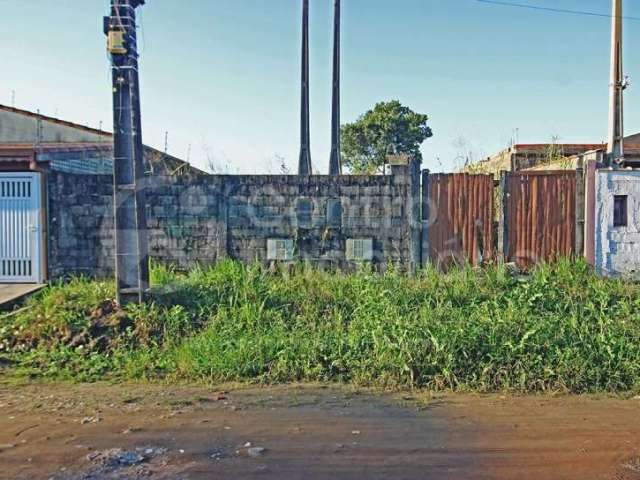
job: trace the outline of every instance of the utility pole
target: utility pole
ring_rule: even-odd
[[[611,68],[610,87],[609,124],[607,156],[606,161],[608,165],[613,167],[620,166],[624,163],[624,138],[623,109],[623,94],[626,84],[623,77],[623,34],[622,0],[612,0],[613,5],[612,14]]]
[[[301,87],[301,138],[300,153],[298,171],[299,175],[312,175],[312,168],[310,152],[310,117],[309,94],[309,0],[303,0],[302,25],[302,64]]]
[[[331,124],[332,132],[332,140],[330,159],[329,174],[333,176],[341,175],[342,171],[341,162],[340,127],[340,59],[341,47],[340,43],[341,27],[341,0],[335,0],[334,9],[334,36],[333,59],[333,81],[332,104],[332,120]]]
[[[117,302],[122,305],[135,302],[142,302],[149,285],[149,262],[146,229],[145,197],[142,185],[144,179],[143,146],[141,134],[141,124],[136,24],[136,8],[145,4],[145,0],[111,0],[111,9],[110,16],[105,18],[104,26],[108,41],[108,51],[111,55],[112,71],[114,162],[114,197],[116,257],[115,261]]]

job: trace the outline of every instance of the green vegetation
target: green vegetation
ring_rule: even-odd
[[[407,154],[411,159],[422,160],[420,146],[434,134],[428,124],[429,116],[417,113],[395,100],[386,102],[380,102],[352,123],[343,125],[341,130],[343,163],[350,172],[358,174],[383,172],[389,154]]]
[[[561,262],[536,268],[528,277],[514,275],[501,266],[484,270],[462,269],[442,274],[428,268],[413,279],[393,271],[380,275],[365,271],[349,274],[325,273],[299,266],[295,271],[272,273],[258,266],[247,267],[230,261],[182,275],[160,266],[153,269],[155,292],[153,302],[120,310],[113,304],[113,285],[77,279],[48,289],[30,300],[26,309],[0,319],[0,342],[5,360],[13,363],[10,372],[35,376],[83,380],[137,378],[210,381],[249,380],[266,382],[309,381],[341,381],[374,386],[489,391],[533,391],[597,392],[637,391],[640,386],[640,286],[626,281],[597,278],[584,263]]]

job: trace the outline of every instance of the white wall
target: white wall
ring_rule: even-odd
[[[595,215],[595,265],[599,273],[606,275],[632,275],[640,278],[640,170],[624,170],[620,171],[606,170],[600,170],[596,172],[595,187],[596,208]],[[628,195],[628,220],[627,227],[613,227],[614,207],[614,195]]]
[[[35,117],[15,112],[2,110],[0,113],[0,143],[35,143],[37,135],[37,127],[38,123]],[[77,128],[43,119],[41,122],[40,142],[44,143],[49,142],[59,143],[60,142],[107,142],[112,139],[107,135]]]

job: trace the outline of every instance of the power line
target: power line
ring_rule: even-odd
[[[476,0],[477,2],[487,4],[511,7],[520,8],[543,11],[566,14],[589,16],[607,18],[612,18],[612,15],[603,13],[558,8],[546,7],[535,5],[510,2],[498,0]],[[629,20],[640,21],[640,17],[627,16],[623,16],[624,19]]]

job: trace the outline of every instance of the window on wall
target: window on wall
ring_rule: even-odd
[[[614,195],[614,217],[613,221],[614,223],[614,227],[626,227],[628,222],[628,195]]]
[[[294,258],[294,241],[291,239],[267,239],[267,259],[275,261],[292,261]]]
[[[348,261],[373,261],[373,239],[347,239],[346,244],[346,257]]]

